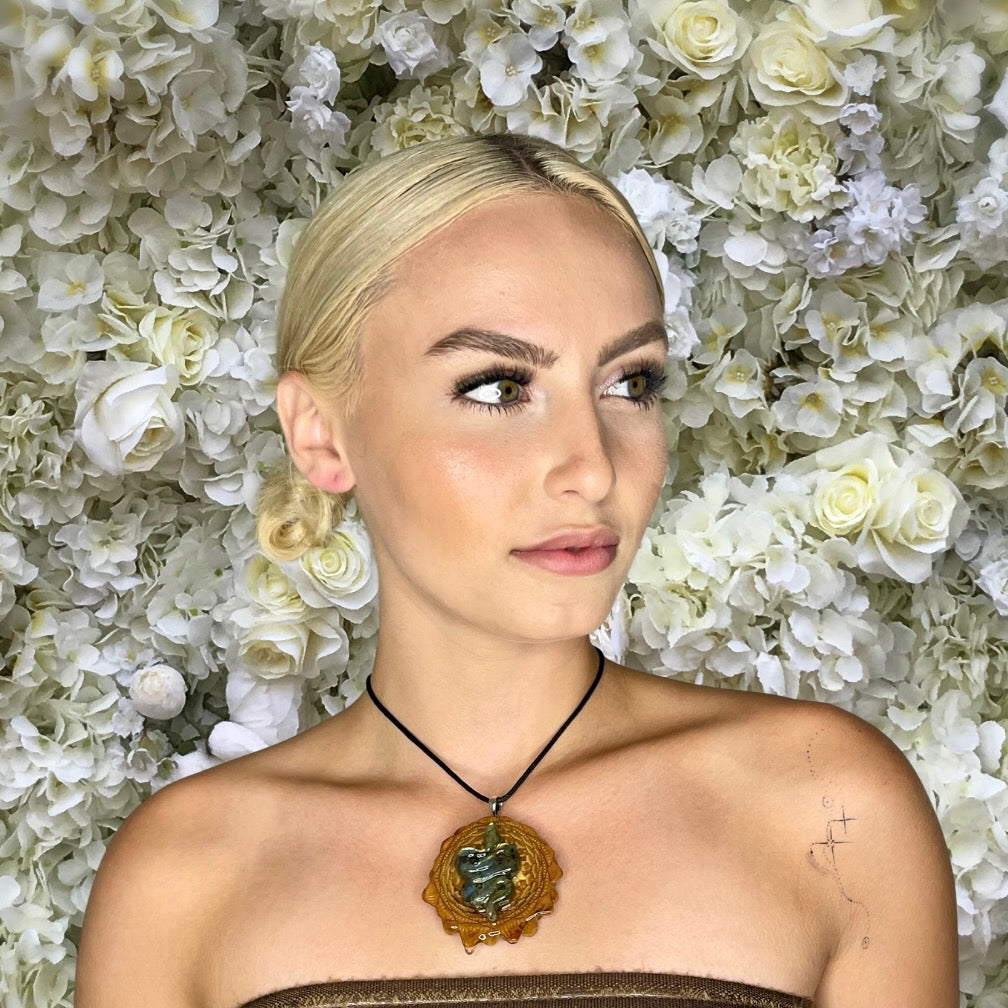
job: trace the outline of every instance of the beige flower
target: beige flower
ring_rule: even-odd
[[[817,487],[813,503],[815,523],[827,534],[835,536],[847,536],[859,532],[878,507],[880,482],[878,469],[871,459],[846,465],[838,471],[826,475]]]
[[[819,47],[808,28],[791,21],[777,21],[766,26],[749,46],[747,59],[749,83],[754,97],[766,108],[791,106],[819,125],[836,119],[842,106],[848,102],[849,89],[843,82],[839,70],[824,50]]]
[[[687,72],[708,80],[721,76],[728,72],[744,53],[752,38],[751,30],[747,21],[741,17],[723,0],[656,0],[646,5],[647,12],[658,33],[652,46],[659,55],[669,59]]]
[[[803,116],[788,111],[775,113],[756,120],[741,123],[730,145],[745,167],[741,184],[742,192],[749,201],[760,208],[785,213],[803,224],[822,216],[847,203],[849,198],[835,176],[840,162],[833,148],[833,137]]]
[[[216,353],[209,352],[218,339],[217,329],[212,317],[200,309],[192,308],[182,310],[158,307],[148,313],[140,322],[139,330],[146,340],[151,352],[160,364],[173,364],[177,371],[180,385],[190,386],[199,385],[217,362]]]

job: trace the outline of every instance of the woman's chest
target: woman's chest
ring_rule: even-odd
[[[598,779],[594,789],[530,790],[525,801],[516,796],[502,812],[531,826],[550,847],[559,869],[553,905],[513,944],[500,938],[467,952],[458,933],[447,933],[439,913],[423,896],[444,838],[485,813],[478,802],[411,795],[392,800],[360,795],[325,806],[317,801],[292,799],[285,822],[277,823],[268,849],[234,872],[200,971],[204,1008],[233,1008],[270,990],[338,979],[593,971],[675,972],[723,977],[811,995],[823,970],[831,936],[800,882],[803,851],[775,838],[759,801],[745,806],[700,792],[678,802],[657,800],[650,788],[613,787]],[[474,870],[477,884],[496,870],[491,857],[489,868]],[[492,856],[492,844],[476,844]]]

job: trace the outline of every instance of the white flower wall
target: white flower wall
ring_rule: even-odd
[[[697,681],[826,700],[857,712],[896,740],[921,775],[947,834],[957,881],[964,1001],[981,1008],[1004,1008],[1008,974],[1008,365],[1008,11],[1001,0],[841,0],[578,0],[88,0],[0,0],[0,987],[9,1008],[60,1008],[71,1005],[75,949],[91,880],[110,835],[142,798],[172,778],[277,742],[337,711],[360,694],[374,648],[376,578],[365,533],[352,512],[326,547],[280,569],[257,554],[251,511],[262,472],[284,452],[272,406],[275,311],[292,245],[320,199],[352,167],[432,137],[504,130],[549,137],[613,179],[637,210],[666,275],[673,374],[665,404],[671,446],[668,487],[601,641],[632,665]]]

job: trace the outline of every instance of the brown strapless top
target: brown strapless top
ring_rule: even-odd
[[[272,992],[245,1003],[239,1008],[378,1008],[382,1006],[413,1005],[425,1008],[466,1008],[491,1004],[505,1008],[547,1008],[554,1005],[564,1008],[815,1008],[811,999],[736,981],[662,973],[636,972],[600,972],[596,973],[563,973],[436,978],[335,981],[298,986]]]

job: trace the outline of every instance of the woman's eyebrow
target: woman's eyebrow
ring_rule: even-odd
[[[536,344],[497,331],[467,327],[463,327],[455,330],[439,340],[425,351],[425,356],[436,356],[458,351],[471,350],[486,352],[522,362],[536,368],[550,368],[558,358],[557,354]],[[600,367],[623,354],[654,342],[661,342],[667,349],[668,341],[667,331],[662,320],[652,319],[626,332],[602,348],[598,361]]]

